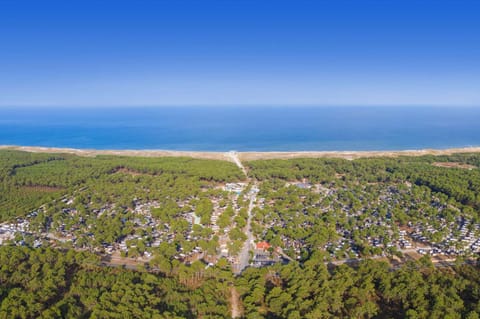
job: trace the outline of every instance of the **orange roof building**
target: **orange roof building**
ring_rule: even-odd
[[[264,242],[258,242],[256,245],[256,249],[261,250],[268,250],[271,246],[268,242],[262,241]]]

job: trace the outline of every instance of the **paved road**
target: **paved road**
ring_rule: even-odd
[[[249,198],[248,215],[247,224],[245,228],[245,232],[247,239],[244,244],[241,251],[237,257],[237,262],[233,268],[235,274],[239,274],[249,265],[250,255],[250,251],[254,244],[254,238],[253,234],[251,230],[251,225],[252,211],[255,204],[256,198],[256,193],[254,192],[249,193]],[[231,158],[234,163],[240,168],[247,178],[248,183],[252,183],[252,179],[248,177],[247,171],[243,165],[238,157],[237,152],[233,151],[227,152],[227,156]],[[253,188],[257,188],[257,184],[253,183]]]
[[[248,215],[247,224],[245,228],[245,234],[247,235],[247,239],[244,244],[240,253],[238,256],[238,263],[235,268],[235,273],[238,274],[249,265],[250,254],[249,253],[252,248],[254,244],[254,238],[253,234],[251,230],[251,225],[252,211],[255,204],[256,197],[256,193],[251,193],[250,198],[248,209]],[[256,187],[255,183],[253,187]]]

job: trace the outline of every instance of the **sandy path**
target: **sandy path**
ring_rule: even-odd
[[[232,286],[230,291],[231,293],[231,305],[232,309],[231,310],[231,314],[232,318],[238,318],[242,316],[243,315],[241,310],[240,309],[239,305],[240,303],[240,297],[235,287]]]
[[[237,152],[233,151],[231,151],[227,153],[227,156],[241,169],[245,176],[248,176],[245,168],[239,158]]]

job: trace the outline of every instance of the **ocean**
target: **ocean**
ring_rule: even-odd
[[[88,107],[64,108],[58,107],[0,108],[0,145],[63,147],[86,149],[157,149],[207,151],[313,151],[406,150],[432,148],[439,149],[459,147],[480,146],[480,107],[325,107],[301,106],[280,107],[268,106],[256,107],[250,106],[240,107],[183,107],[142,107],[96,108]]]

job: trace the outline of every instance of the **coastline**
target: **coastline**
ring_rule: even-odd
[[[309,158],[341,158],[351,160],[359,158],[376,157],[420,156],[427,155],[449,155],[457,153],[480,153],[480,147],[465,147],[463,148],[435,149],[405,150],[389,151],[292,151],[280,152],[276,151],[268,152],[235,152],[238,157],[241,161],[276,159]],[[80,156],[114,155],[119,156],[158,157],[188,157],[202,159],[208,159],[233,161],[230,152],[190,151],[162,150],[108,150],[86,149],[47,147],[33,146],[0,145],[0,150],[14,150],[38,153],[55,153],[72,154]]]

